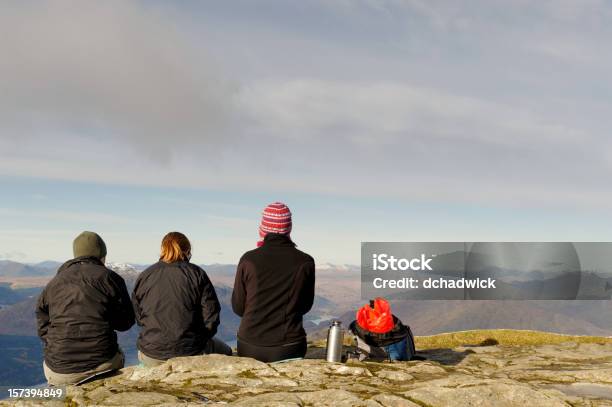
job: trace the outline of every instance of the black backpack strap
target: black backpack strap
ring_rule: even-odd
[[[408,333],[407,338],[406,336],[409,355],[408,355],[411,360],[416,354],[416,350],[413,333],[408,325],[405,325],[407,329]]]

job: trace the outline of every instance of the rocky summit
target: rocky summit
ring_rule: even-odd
[[[530,406],[549,407],[612,406],[612,344],[578,343],[563,343],[554,345],[528,346],[465,346],[452,349],[432,349],[422,353],[429,360],[392,363],[350,361],[346,363],[328,363],[321,359],[323,349],[313,348],[307,359],[274,364],[268,364],[245,358],[210,355],[172,359],[157,368],[129,367],[110,377],[67,389],[67,401],[46,402],[5,400],[0,405],[31,406],[35,405],[60,406],[158,406],[193,405],[278,406],[378,406],[392,407],[429,406],[500,406]]]

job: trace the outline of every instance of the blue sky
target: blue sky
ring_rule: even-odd
[[[260,211],[270,201],[283,200],[294,210],[296,242],[321,262],[358,263],[360,241],[499,240],[611,240],[610,216],[612,157],[611,129],[612,7],[605,1],[424,2],[419,0],[159,2],[115,1],[23,1],[3,2],[0,14],[0,189],[0,257],[26,261],[69,258],[71,239],[82,229],[95,229],[108,241],[111,260],[145,263],[155,260],[160,239],[167,230],[184,230],[194,241],[198,263],[231,263],[255,244]]]
[[[262,202],[274,201],[276,195],[281,195],[294,211],[294,237],[300,248],[314,254],[320,263],[358,264],[361,241],[512,241],[533,240],[550,241],[561,240],[606,241],[610,230],[602,212],[554,210],[543,208],[514,208],[389,199],[370,197],[354,198],[331,194],[248,192],[202,189],[126,186],[11,177],[0,179],[0,187],[5,194],[0,212],[3,220],[0,244],[4,251],[2,257],[21,261],[62,260],[71,257],[71,239],[82,230],[96,230],[107,240],[110,261],[125,261],[144,264],[155,261],[161,237],[168,231],[179,230],[187,234],[194,244],[194,261],[201,263],[235,263],[244,251],[254,248]]]

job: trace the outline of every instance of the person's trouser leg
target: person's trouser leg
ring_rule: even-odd
[[[201,354],[212,354],[210,353],[229,355],[227,356],[232,356],[232,349],[226,344],[222,341],[213,337],[212,339],[208,340]],[[142,352],[138,350],[138,358],[141,363],[146,367],[155,367],[161,365],[167,361],[153,358],[148,356]]]
[[[247,343],[239,339],[237,343],[238,356],[250,357],[266,363],[276,362],[289,359],[302,358],[305,356],[307,349],[306,339],[294,343],[276,346],[259,346]]]
[[[224,354],[222,355],[232,356],[232,351],[231,347],[219,339],[213,337],[207,341],[203,354],[208,354]]]
[[[146,367],[155,367],[160,365],[166,362],[166,360],[163,360],[152,358],[146,355],[139,350],[138,353],[138,360]]]
[[[49,384],[56,386],[74,384],[81,382],[96,375],[121,369],[124,367],[125,359],[124,355],[121,349],[119,349],[116,355],[108,361],[101,364],[94,369],[83,372],[63,374],[52,371],[44,361],[43,364],[43,370]]]

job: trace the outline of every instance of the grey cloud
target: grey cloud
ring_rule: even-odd
[[[611,35],[610,14],[597,2],[477,2],[466,8],[455,2],[403,1],[273,2],[234,1],[206,3],[195,11],[196,29],[184,15],[131,2],[48,2],[45,9],[28,2],[7,3],[0,15],[0,48],[7,58],[0,58],[0,72],[6,92],[0,93],[0,174],[100,182],[245,190],[277,190],[371,197],[374,184],[382,197],[504,205],[610,206],[612,195],[606,187],[612,170],[612,145],[605,140],[612,126],[609,101],[610,79],[605,68],[612,60],[596,42]],[[159,166],[134,151],[148,150],[162,157],[170,144],[179,145],[180,158]],[[221,71],[236,74],[241,86],[226,86]],[[16,133],[29,135],[28,140],[8,141]],[[96,158],[78,156],[80,151],[97,151]]]
[[[588,133],[583,129],[573,127],[561,118],[553,124],[529,110],[471,97],[459,96],[433,89],[414,86],[408,83],[376,81],[370,82],[324,81],[316,80],[296,80],[276,83],[259,83],[241,93],[239,100],[244,111],[263,126],[269,128],[275,127],[279,133],[306,139],[316,134],[345,133],[354,139],[387,144],[401,141],[406,138],[427,136],[467,141],[473,140],[500,145],[541,145],[552,142],[575,144],[583,142]]]
[[[198,143],[214,144],[221,139],[221,132],[230,109],[232,85],[219,74],[220,69],[205,53],[205,39],[187,37],[182,30],[183,19],[171,9],[156,8],[151,4],[117,0],[103,1],[79,0],[57,1],[26,1],[3,2],[0,17],[0,78],[2,85],[0,96],[0,138],[13,139],[38,134],[43,136],[53,132],[68,133],[85,138],[108,138],[126,141],[136,149],[161,156]]]

